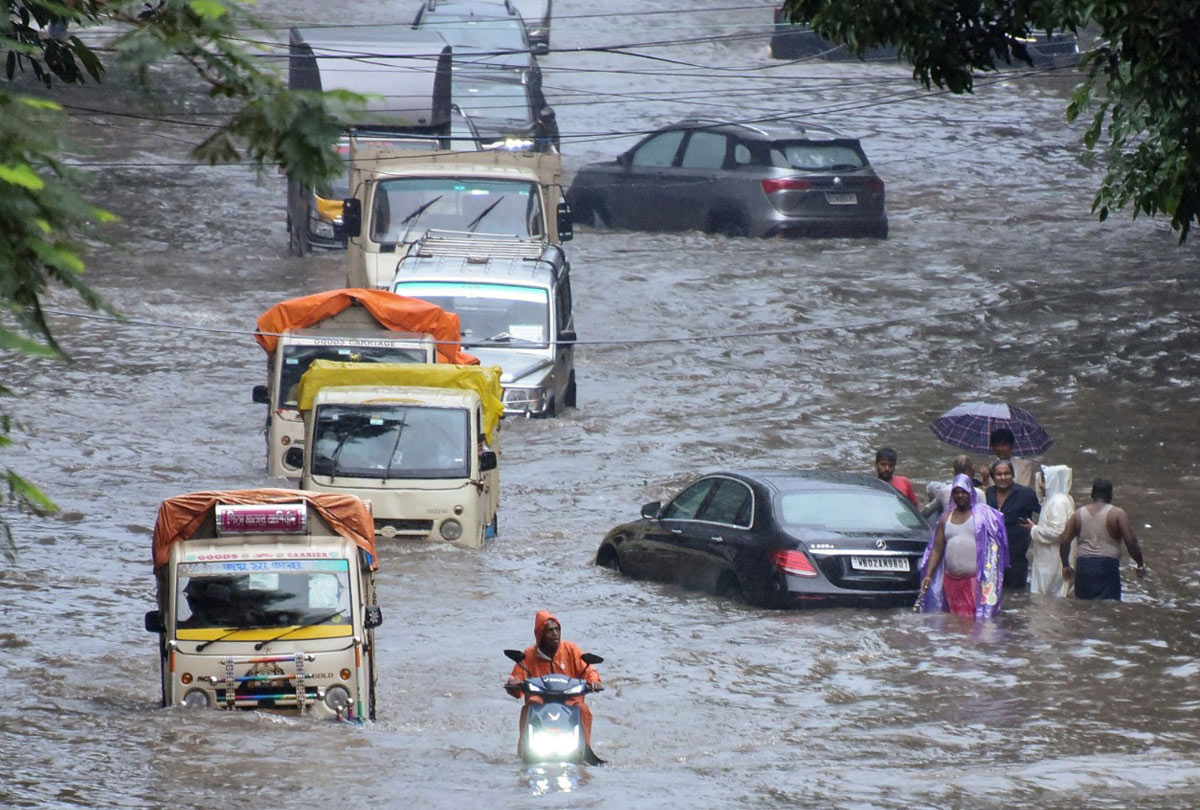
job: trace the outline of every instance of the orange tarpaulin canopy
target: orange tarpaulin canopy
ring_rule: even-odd
[[[258,317],[255,339],[270,355],[278,344],[277,334],[314,325],[345,310],[356,302],[362,305],[380,324],[393,331],[431,335],[436,343],[440,362],[462,365],[478,365],[478,359],[460,349],[460,318],[454,313],[446,312],[438,306],[420,299],[402,296],[383,290],[357,288],[334,290],[288,300],[275,305]]]
[[[377,567],[373,519],[366,506],[358,497],[346,494],[269,488],[251,490],[198,492],[167,498],[160,506],[154,530],[152,548],[155,568],[168,563],[171,544],[190,540],[216,505],[243,505],[296,503],[305,502],[315,511],[340,535],[350,540],[371,555],[371,568]]]

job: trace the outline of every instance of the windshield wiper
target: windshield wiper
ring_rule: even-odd
[[[340,615],[344,612],[340,609],[332,613],[306,623],[289,628],[276,636],[266,640],[259,642],[254,645],[255,651],[260,650],[267,645],[284,637],[296,631],[324,623]]]
[[[407,242],[408,236],[416,222],[424,212],[441,199],[445,195],[438,195],[419,206],[401,220],[399,225],[409,225],[400,241]]]
[[[331,479],[336,478],[338,471],[338,463],[340,454],[345,444],[352,435],[349,430],[339,439],[331,458],[331,466],[330,475]]]
[[[390,471],[394,462],[395,457],[406,423],[405,419],[402,419],[396,423],[396,439],[391,452],[385,472],[384,481],[390,479]]]
[[[502,194],[497,199],[497,200],[484,209],[481,213],[468,224],[467,228],[468,232],[474,232],[476,228],[487,215],[500,204],[507,195]]]
[[[241,632],[244,628],[234,628],[216,638],[205,641],[196,647],[196,652],[199,652],[203,650],[208,646],[214,643],[221,641],[238,632]]]

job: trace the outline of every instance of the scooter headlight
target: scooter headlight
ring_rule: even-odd
[[[193,689],[186,694],[182,701],[182,705],[191,708],[201,709],[209,707],[210,701],[209,696],[204,690],[198,689]]]
[[[328,688],[325,693],[324,701],[329,708],[336,713],[341,714],[346,712],[351,704],[351,697],[349,691],[344,687],[339,685],[335,685]]]
[[[576,753],[580,746],[580,731],[578,727],[569,732],[554,730],[530,731],[528,743],[531,752],[540,759],[569,758]]]

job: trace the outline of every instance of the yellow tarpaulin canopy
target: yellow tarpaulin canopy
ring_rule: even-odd
[[[466,390],[477,392],[482,402],[483,429],[490,444],[495,444],[495,432],[503,412],[500,366],[466,366],[442,364],[395,364],[355,363],[318,360],[313,362],[301,379],[298,396],[299,410],[305,411],[311,410],[315,397],[322,388],[352,386],[424,387]]]

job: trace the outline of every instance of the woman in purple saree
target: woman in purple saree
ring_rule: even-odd
[[[980,502],[969,476],[959,474],[952,483],[951,501],[955,507],[939,520],[921,562],[922,591],[917,606],[922,612],[949,611],[960,615],[987,618],[997,614],[1001,607],[1003,574],[1008,565],[1008,546],[1002,513]]]

